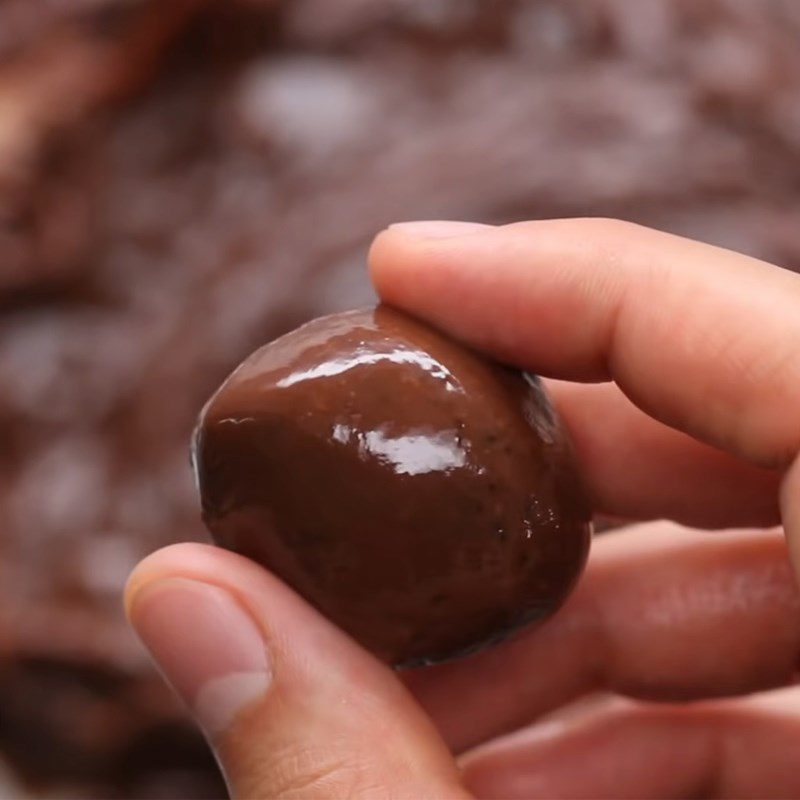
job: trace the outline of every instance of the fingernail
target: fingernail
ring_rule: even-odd
[[[431,220],[429,221],[416,221],[397,223],[390,226],[391,229],[405,234],[422,238],[446,238],[473,234],[487,231],[495,226],[472,222],[440,220]]]
[[[228,592],[220,587],[187,578],[164,578],[145,586],[133,597],[130,607],[131,623],[166,679],[187,704],[198,723],[208,734],[215,735],[225,730],[244,707],[265,694],[272,679],[266,644],[260,630],[248,613]]]

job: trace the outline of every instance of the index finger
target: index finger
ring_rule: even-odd
[[[394,226],[376,237],[370,256],[373,280],[384,301],[403,308],[504,361],[556,378],[583,381],[614,380],[633,402],[656,419],[763,466],[786,468],[800,447],[800,276],[752,258],[624,222],[596,219],[546,221],[446,231],[412,225]]]

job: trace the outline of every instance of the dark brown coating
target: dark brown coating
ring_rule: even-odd
[[[547,617],[565,598],[585,563],[590,537],[589,513],[565,435],[537,379],[486,360],[400,312],[381,306],[317,319],[257,351],[230,376],[204,409],[195,435],[194,454],[205,520],[217,543],[252,558],[271,569],[369,649],[392,664],[426,663],[460,654],[501,638],[521,625]]]

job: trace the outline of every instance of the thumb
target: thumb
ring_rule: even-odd
[[[131,575],[126,591],[127,616],[171,685],[184,700],[214,748],[234,798],[442,798],[460,800],[467,797],[454,762],[434,728],[390,669],[377,661],[268,572],[238,555],[204,545],[184,544],[167,547],[144,560]]]

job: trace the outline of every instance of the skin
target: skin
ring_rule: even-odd
[[[398,676],[369,656],[264,570],[230,553],[199,545],[178,545],[156,553],[136,569],[128,588],[129,616],[137,627],[137,595],[159,578],[192,576],[226,589],[244,604],[272,643],[276,679],[265,693],[213,740],[235,797],[731,798],[800,796],[796,755],[800,740],[800,689],[793,688],[800,649],[800,600],[794,578],[800,564],[800,277],[745,256],[613,220],[533,221],[502,227],[395,226],[377,236],[370,254],[371,275],[381,297],[501,360],[545,375],[573,439],[595,506],[602,514],[641,522],[597,539],[585,576],[563,610],[544,626],[468,659]]]

